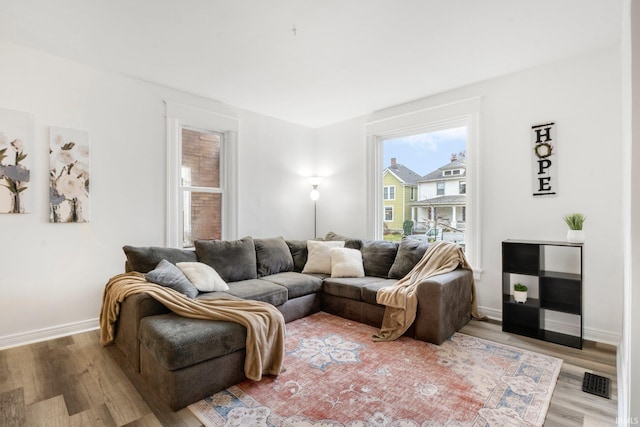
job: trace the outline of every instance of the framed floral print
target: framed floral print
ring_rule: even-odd
[[[31,114],[27,113],[0,108],[0,213],[29,213],[30,204],[31,158],[30,152],[31,146],[32,124]]]
[[[83,223],[89,221],[90,207],[89,200],[90,164],[89,133],[82,130],[50,127],[50,169],[49,180],[50,184],[49,193],[50,210],[49,220],[53,223]]]

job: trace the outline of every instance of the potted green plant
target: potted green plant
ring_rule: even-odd
[[[583,225],[586,218],[583,214],[579,213],[572,213],[574,214],[565,215],[563,219],[569,228],[567,235],[567,240],[571,243],[584,243],[585,239],[585,234],[583,229]]]
[[[526,303],[527,299],[527,294],[528,288],[527,286],[519,282],[514,284],[514,290],[513,292],[514,300],[519,303]]]

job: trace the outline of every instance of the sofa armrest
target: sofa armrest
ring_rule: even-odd
[[[116,327],[115,344],[124,355],[136,372],[138,372],[140,367],[139,353],[140,343],[138,337],[139,325],[142,318],[159,314],[164,314],[171,311],[146,293],[132,294],[121,303],[119,318]]]
[[[471,307],[473,280],[473,271],[459,268],[456,270],[426,279],[418,285],[417,290],[418,305],[415,323],[415,338],[439,345],[468,322],[471,318]]]

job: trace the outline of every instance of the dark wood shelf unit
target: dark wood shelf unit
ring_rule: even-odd
[[[582,245],[565,242],[549,241],[517,240],[504,240],[502,244],[502,311],[503,315],[502,330],[504,331],[581,349],[583,337],[582,300],[583,261]],[[545,270],[545,248],[555,246],[573,248],[579,252],[579,273]],[[580,335],[574,335],[556,332],[545,329],[545,312],[563,312],[578,317]],[[526,303],[516,303],[512,295],[512,275],[537,276],[539,298],[528,298]]]

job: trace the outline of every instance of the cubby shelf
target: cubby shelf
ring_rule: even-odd
[[[504,240],[502,244],[502,291],[503,295],[502,302],[503,313],[502,330],[504,331],[581,349],[583,336],[582,303],[582,245],[565,242],[522,240]],[[554,247],[566,247],[579,252],[579,273],[545,270],[545,248]],[[526,303],[517,303],[511,294],[512,286],[512,275],[537,276],[539,298],[528,298]],[[545,329],[545,312],[560,312],[576,317],[576,323],[579,323],[579,335],[562,333]]]

